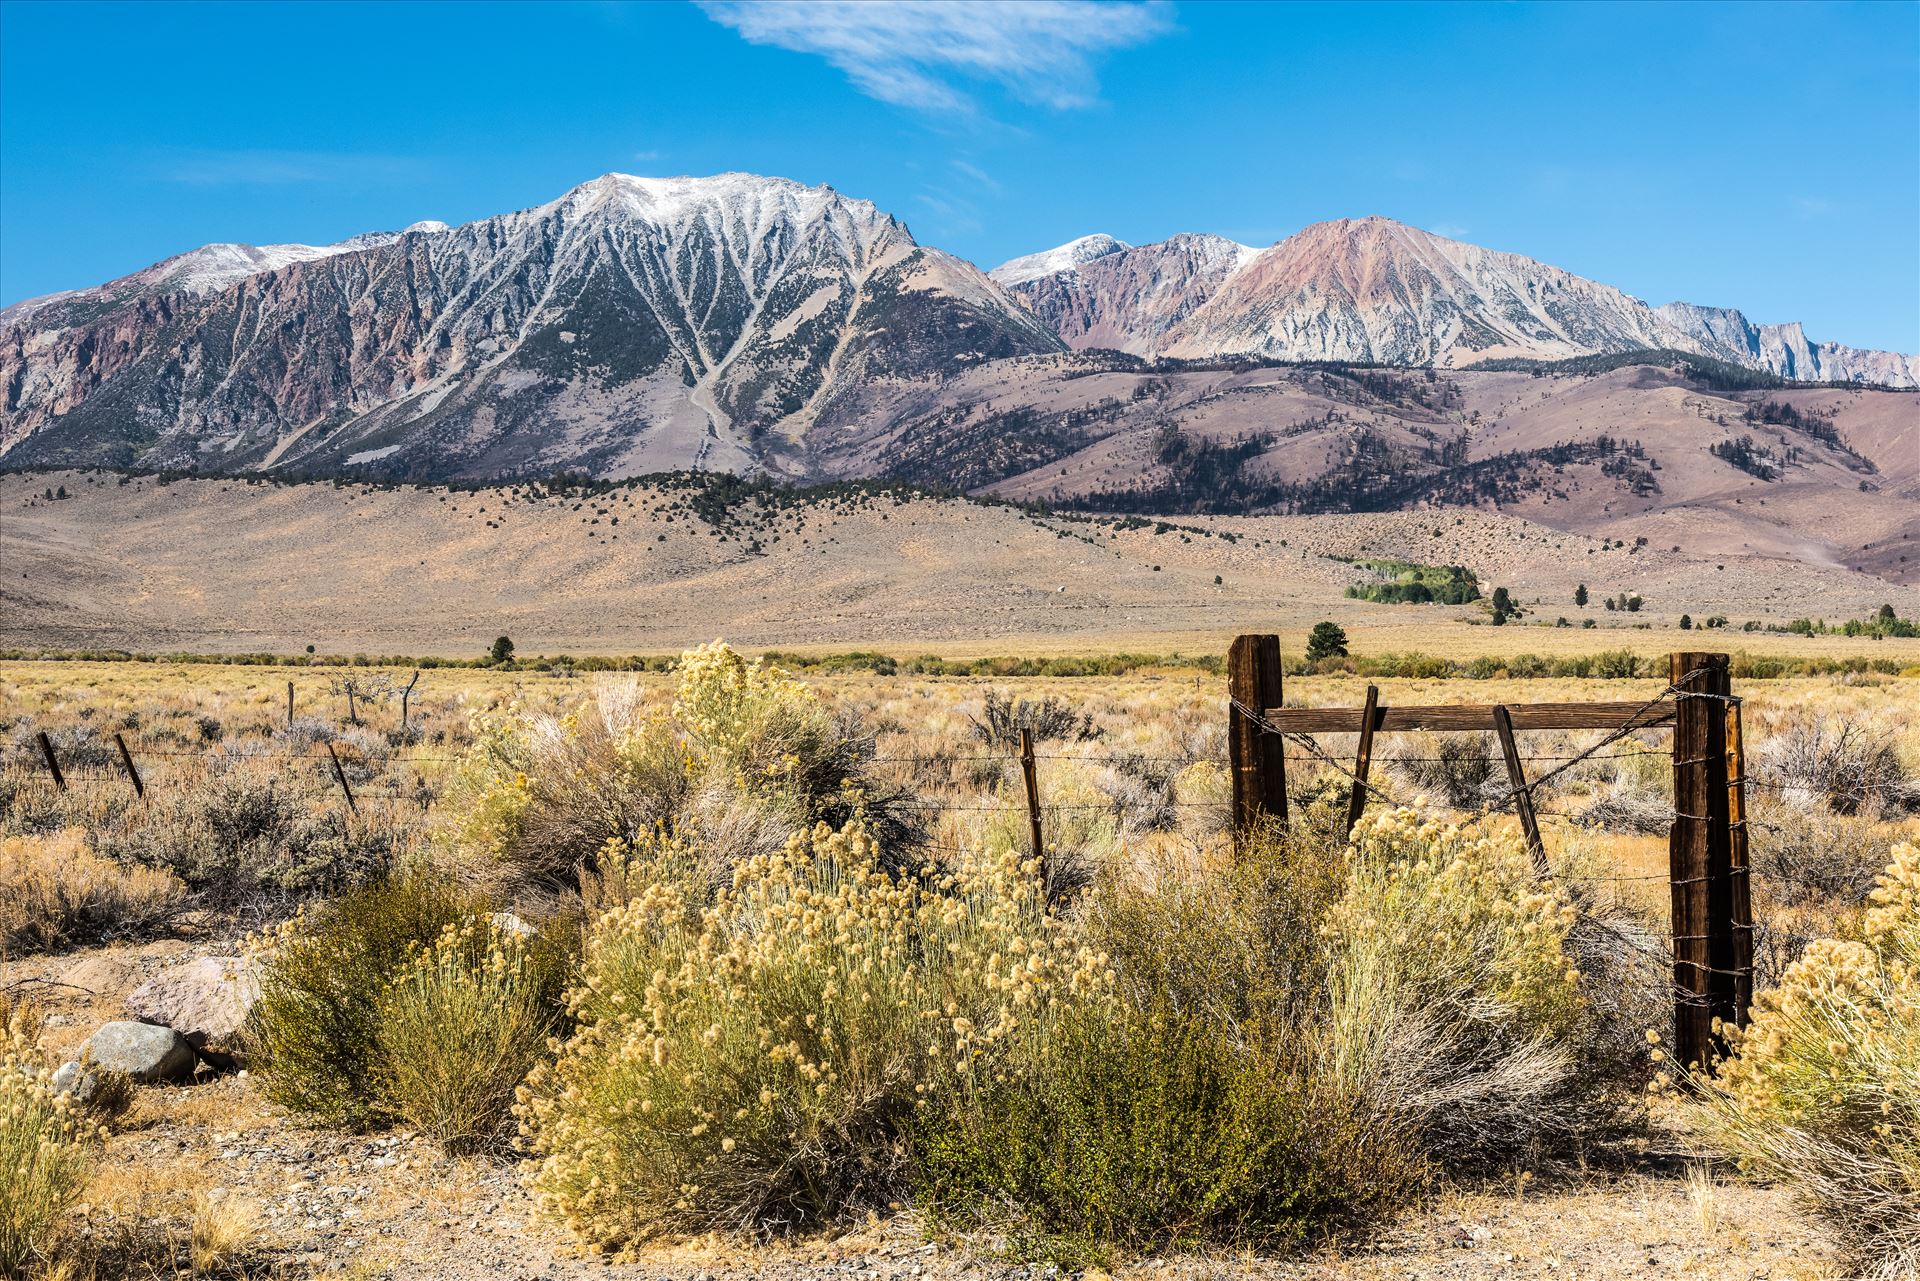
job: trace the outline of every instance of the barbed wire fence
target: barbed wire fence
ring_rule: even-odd
[[[1368,803],[1412,809],[1464,829],[1509,818],[1521,821],[1541,875],[1587,894],[1609,885],[1644,892],[1663,880],[1673,889],[1676,916],[1666,940],[1622,936],[1645,960],[1673,964],[1676,1020],[1713,1036],[1712,1020],[1739,1021],[1751,1000],[1755,926],[1752,918],[1750,833],[1779,834],[1782,828],[1751,816],[1743,795],[1750,788],[1791,803],[1833,799],[1834,788],[1754,768],[1738,751],[1739,698],[1722,689],[1699,688],[1703,677],[1726,678],[1723,664],[1677,668],[1667,685],[1641,701],[1608,705],[1614,724],[1583,745],[1521,753],[1507,732],[1496,755],[1486,732],[1477,730],[1487,774],[1470,797],[1425,795],[1416,778],[1420,767],[1457,767],[1461,753],[1395,752],[1385,762],[1403,777],[1389,781],[1370,770],[1368,727],[1392,726],[1390,709],[1284,708],[1279,697],[1248,699],[1228,690],[1228,750],[1166,753],[1036,743],[1024,729],[1018,746],[992,738],[963,745],[970,750],[868,751],[860,762],[900,782],[896,808],[924,821],[928,852],[959,857],[972,853],[964,837],[938,831],[941,816],[961,816],[961,831],[983,814],[1025,824],[1034,855],[1041,857],[1072,815],[1109,815],[1124,829],[1145,807],[1159,825],[1192,816],[1220,831],[1245,825],[1233,724],[1249,727],[1279,764],[1281,807],[1343,789],[1348,801],[1348,830]],[[0,775],[15,789],[88,789],[142,805],[240,767],[264,768],[284,799],[317,808],[336,807],[345,823],[387,821],[431,812],[451,771],[469,757],[456,746],[400,744],[306,727],[302,743],[250,738],[194,745],[129,743],[121,731],[94,739],[66,757],[44,731],[0,748]],[[1557,790],[1593,765],[1650,758],[1672,762],[1678,788],[1690,771],[1735,761],[1716,798],[1675,796],[1670,834],[1677,853],[1665,873],[1553,865],[1544,851],[1543,822],[1564,833],[1615,831],[1593,808],[1567,808]],[[1051,771],[1066,767],[1153,776],[1163,792],[1144,807],[1126,796],[1062,800],[1050,796]],[[1235,801],[1182,799],[1170,780],[1195,766],[1220,771],[1234,787]],[[1710,706],[1723,738],[1712,753],[1680,741],[1681,707]],[[1738,856],[1705,871],[1682,861],[1680,845],[1710,844],[1717,832]],[[1293,713],[1350,713],[1355,731],[1306,732],[1286,723]],[[1345,754],[1321,740],[1328,734],[1362,743],[1358,755]],[[1503,758],[1511,776],[1504,786],[1490,777]],[[1704,1042],[1681,1050],[1702,1058],[1711,1048]],[[1861,805],[1871,798],[1864,787],[1850,798]],[[1674,733],[1671,748],[1650,740]],[[956,781],[955,769],[980,771]]]

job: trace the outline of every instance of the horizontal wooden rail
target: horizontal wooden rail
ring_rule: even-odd
[[[1642,702],[1538,703],[1508,705],[1512,730],[1654,728],[1673,724],[1674,704],[1665,701],[1652,705]],[[1426,730],[1482,730],[1491,732],[1497,730],[1493,706],[1379,706],[1375,712],[1375,732]],[[1275,708],[1261,713],[1272,730],[1297,733],[1360,733],[1364,715],[1362,708]]]

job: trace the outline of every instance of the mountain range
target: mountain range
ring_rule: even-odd
[[[1797,324],[1757,326],[1736,310],[1674,303],[1659,307],[1529,258],[1465,244],[1378,217],[1318,223],[1263,250],[1198,233],[1137,247],[1100,234],[1015,259],[988,272],[916,240],[898,218],[830,189],[744,174],[662,179],[606,174],[538,207],[452,227],[431,222],[327,245],[208,245],[107,284],[17,303],[0,312],[0,467],[86,464],[425,480],[540,475],[564,469],[614,477],[681,468],[795,476],[914,474],[931,479],[1014,475],[1028,443],[1007,410],[1044,413],[1049,388],[1096,370],[1238,362],[1314,362],[1459,370],[1487,361],[1551,361],[1645,351],[1693,354],[1790,381],[1920,386],[1920,357],[1810,341]],[[979,471],[980,454],[1022,456]],[[969,430],[950,432],[964,403]]]

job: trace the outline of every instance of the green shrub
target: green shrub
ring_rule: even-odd
[[[1905,843],[1894,848],[1857,941],[1817,941],[1783,975],[1779,985],[1758,997],[1750,1026],[1730,1033],[1734,1053],[1698,1084],[1691,1111],[1706,1133],[1748,1170],[1788,1185],[1820,1211],[1860,1253],[1861,1275],[1876,1278],[1910,1277],[1920,1270],[1920,847]]]
[[[1323,999],[1320,919],[1340,890],[1339,864],[1325,845],[1258,843],[1233,870],[1185,878],[1167,868],[1151,892],[1110,892],[1093,901],[1088,944],[1111,955],[1117,1000],[1079,1003],[1044,1038],[1025,1044],[1003,1072],[924,1115],[915,1141],[926,1194],[946,1218],[983,1217],[1009,1230],[1015,1251],[1073,1264],[1102,1260],[1110,1243],[1147,1247],[1217,1242],[1284,1244],[1365,1217],[1391,1202],[1417,1171],[1417,1154],[1381,1128],[1362,1094],[1345,1089],[1321,1070],[1312,1029]]]
[[[996,1073],[1013,1045],[1042,1033],[1052,1000],[1101,989],[1098,957],[1072,945],[1041,907],[1035,867],[1006,858],[957,876],[900,877],[884,870],[871,835],[856,825],[835,833],[824,827],[738,865],[729,886],[711,894],[702,880],[659,878],[594,924],[573,1006],[581,1028],[551,1067],[536,1068],[520,1112],[542,1204],[595,1246],[616,1249],[658,1233],[731,1229],[756,1234],[830,1223],[907,1197],[907,1126],[917,1110],[953,1092],[956,1082]]]
[[[519,1086],[541,1056],[556,1019],[550,992],[544,991],[535,959],[523,939],[493,923],[472,918],[460,926],[449,926],[437,941],[404,966],[377,1001],[378,1076],[384,1097],[393,1111],[453,1153],[492,1146],[501,1136]]]
[[[299,913],[278,930],[267,946],[260,998],[251,1017],[250,1033],[266,1096],[292,1109],[333,1125],[364,1126],[387,1114],[378,1074],[379,1006],[390,979],[422,948],[431,946],[446,929],[470,920],[484,905],[425,871],[412,870],[359,887],[309,913]]]

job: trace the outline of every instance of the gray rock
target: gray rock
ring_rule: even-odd
[[[139,1022],[119,1021],[102,1025],[83,1046],[82,1057],[98,1068],[124,1072],[140,1083],[184,1080],[192,1074],[198,1060],[193,1048],[175,1029]]]
[[[77,1060],[69,1060],[56,1069],[51,1078],[51,1084],[56,1093],[72,1094],[76,1102],[84,1104],[92,1098],[98,1088],[98,1077]]]
[[[127,998],[127,1011],[140,1022],[171,1028],[182,1035],[195,1050],[217,1067],[231,1067],[245,1061],[241,1033],[259,994],[258,966],[251,958],[218,956],[199,958],[166,971],[135,989]]]
[[[537,933],[536,928],[519,916],[509,911],[497,911],[489,914],[489,921],[501,934],[526,939]]]

